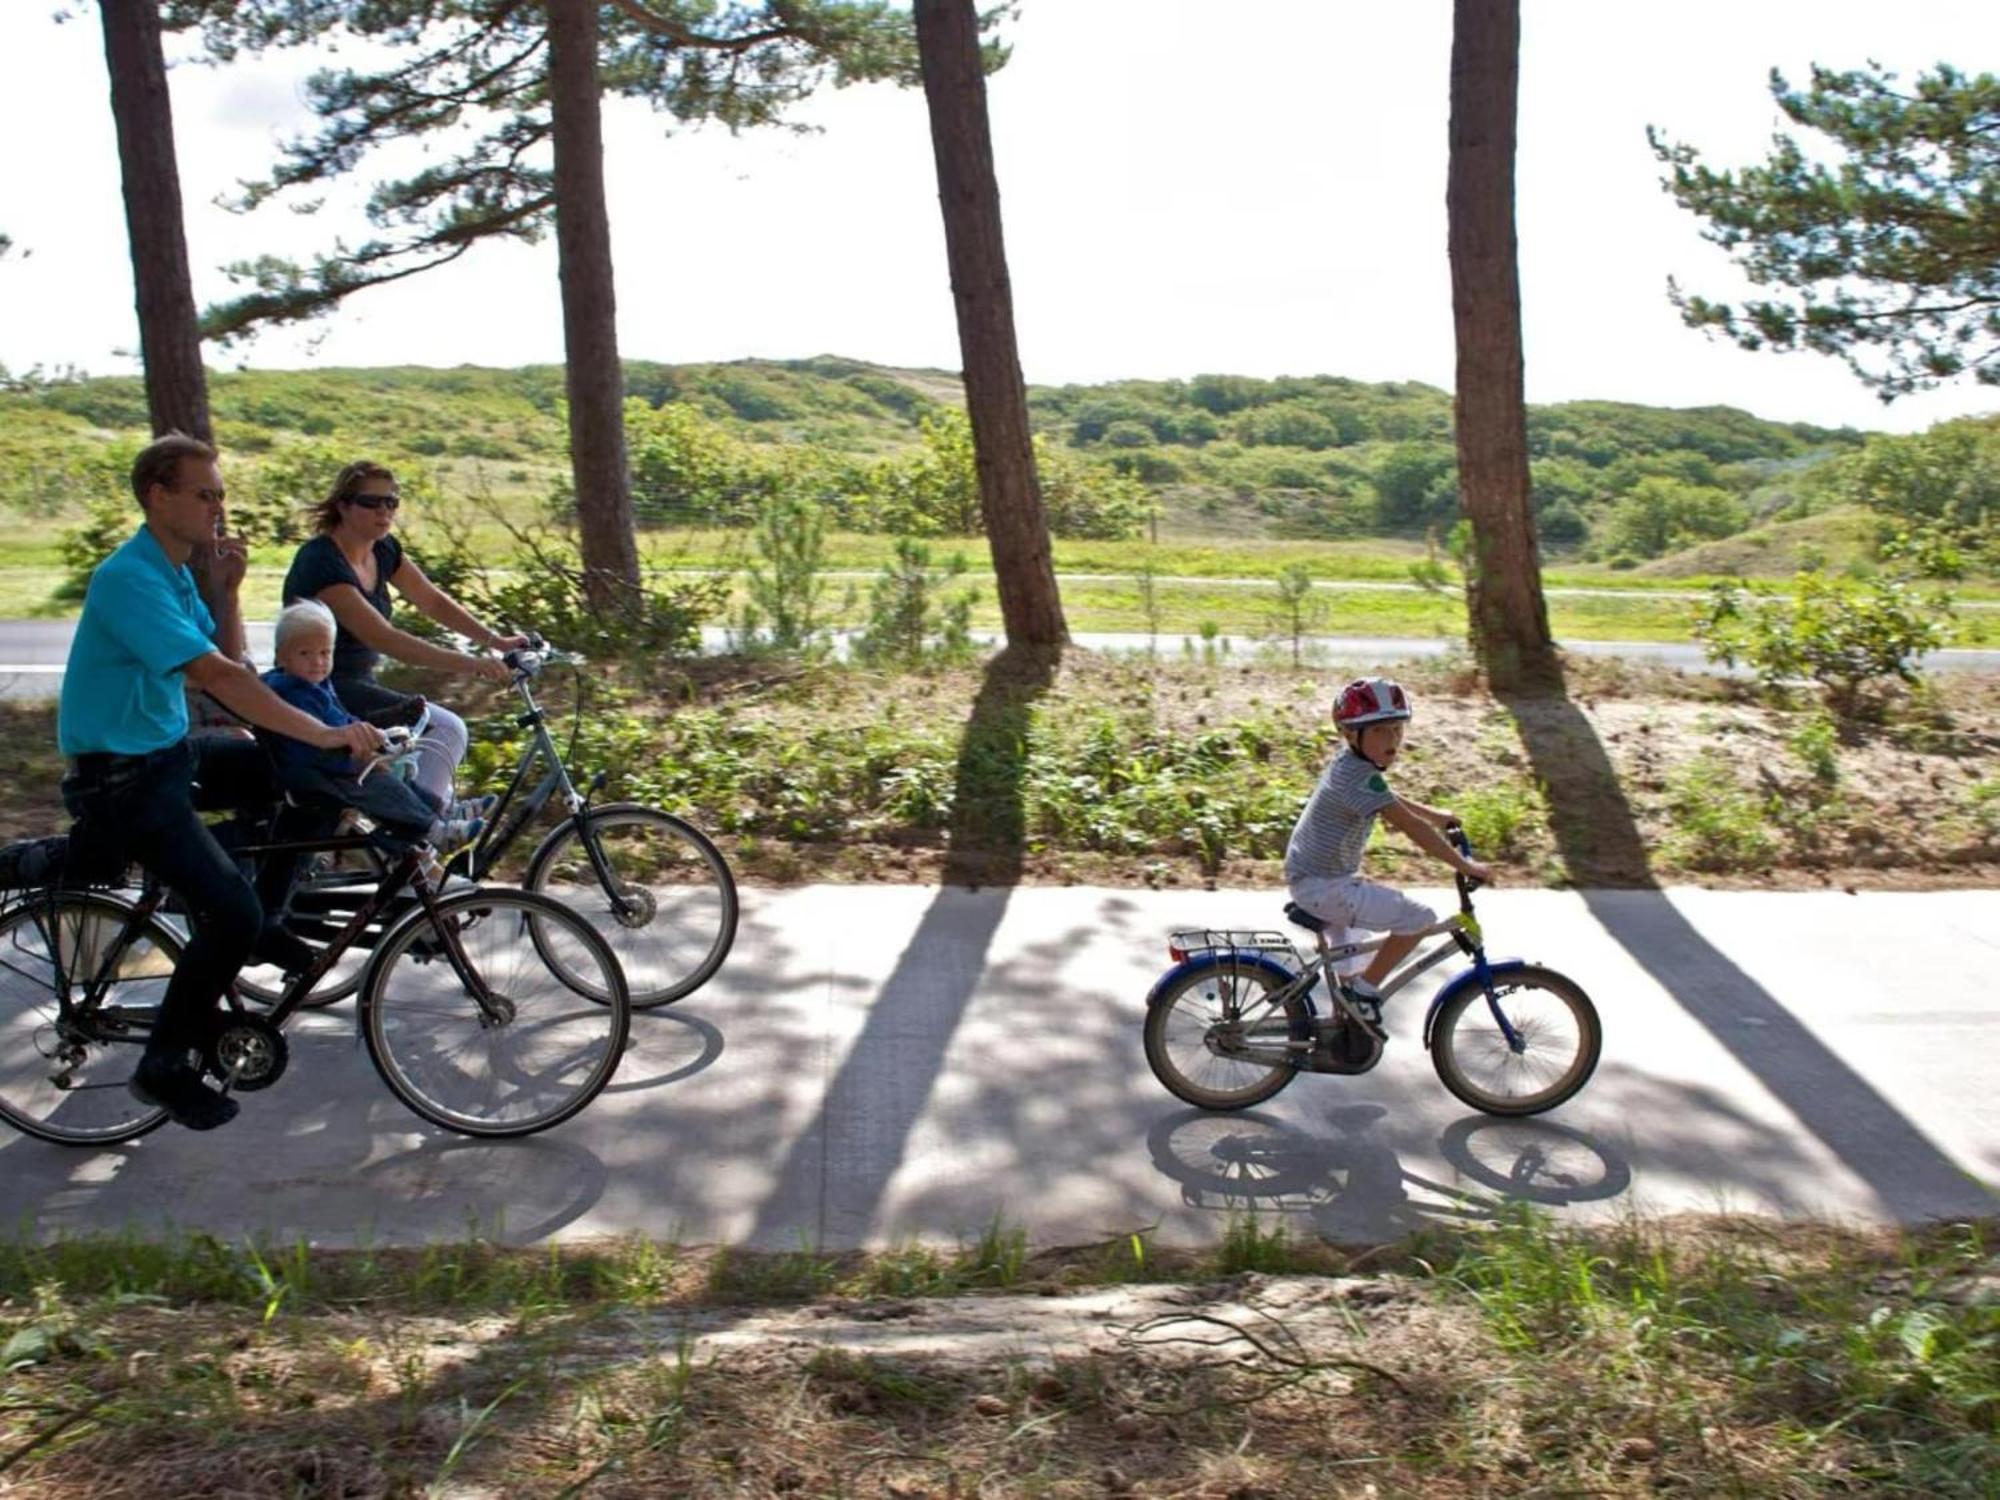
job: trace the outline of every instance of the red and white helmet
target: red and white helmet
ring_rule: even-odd
[[[1410,720],[1412,711],[1408,697],[1398,682],[1385,678],[1364,678],[1354,680],[1341,690],[1334,701],[1333,718],[1341,729],[1359,729],[1374,723]]]

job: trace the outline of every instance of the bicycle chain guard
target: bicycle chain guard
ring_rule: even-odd
[[[1354,1075],[1372,1070],[1380,1060],[1384,1050],[1382,1040],[1342,1017],[1330,1022],[1322,1022],[1315,1041],[1304,1065],[1305,1071]]]

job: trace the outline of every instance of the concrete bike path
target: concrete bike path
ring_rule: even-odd
[[[1716,1210],[1906,1223],[2000,1210],[2000,985],[2000,893],[1488,892],[1480,901],[1494,953],[1535,957],[1571,974],[1594,995],[1607,1026],[1603,1064],[1583,1096],[1539,1122],[1499,1122],[1469,1112],[1441,1089],[1419,1040],[1421,1007],[1449,962],[1397,1000],[1383,1065],[1360,1079],[1305,1075],[1265,1107],[1233,1117],[1188,1111],[1154,1082],[1140,1052],[1142,1005],[1174,925],[1273,926],[1280,900],[1271,892],[817,886],[749,890],[732,960],[710,986],[674,1008],[635,1017],[634,1045],[608,1091],[576,1120],[528,1142],[473,1142],[427,1127],[386,1093],[353,1036],[351,1005],[296,1022],[291,1072],[228,1128],[203,1136],[170,1127],[126,1147],[84,1152],[0,1137],[0,1183],[9,1216],[38,1233],[179,1228],[382,1245],[481,1234],[517,1242],[640,1232],[683,1242],[831,1248],[972,1237],[999,1215],[1038,1245],[1087,1243],[1153,1226],[1163,1243],[1203,1243],[1244,1210],[1348,1241],[1385,1240],[1422,1225],[1482,1219],[1521,1199],[1575,1219]]]

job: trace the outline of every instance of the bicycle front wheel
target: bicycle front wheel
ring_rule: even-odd
[[[1578,985],[1554,971],[1530,966],[1495,973],[1493,991],[1497,1006],[1515,1032],[1519,1044],[1508,1041],[1482,988],[1469,984],[1444,1003],[1434,1024],[1431,1044],[1434,1066],[1445,1087],[1463,1102],[1488,1114],[1523,1117],[1551,1110],[1571,1098],[1588,1082],[1599,1060],[1603,1035],[1595,1007]]]
[[[157,917],[148,917],[122,949],[116,947],[133,911],[127,902],[99,893],[80,891],[33,895],[0,917],[0,1118],[25,1133],[57,1144],[98,1146],[132,1140],[164,1124],[167,1112],[134,1099],[127,1087],[184,944],[178,935]]]
[[[1310,1036],[1310,1022],[1302,1000],[1294,996],[1279,997],[1291,978],[1263,967],[1224,960],[1201,965],[1173,981],[1150,1005],[1144,1028],[1145,1055],[1156,1077],[1175,1096],[1201,1109],[1223,1111],[1245,1108],[1271,1098],[1291,1081],[1297,1070],[1289,1063],[1269,1060],[1293,1035]]]
[[[729,867],[716,846],[695,826],[655,808],[623,803],[590,809],[582,821],[569,819],[537,848],[524,883],[529,890],[549,895],[586,917],[617,953],[635,1009],[670,1004],[694,991],[716,973],[732,946],[738,919],[737,893]],[[596,842],[612,879],[606,885],[584,844],[585,835]],[[561,963],[561,954],[549,954],[551,964]]]
[[[548,896],[510,889],[470,889],[438,899],[436,924],[421,910],[386,936],[363,985],[363,1028],[372,1061],[392,1092],[424,1119],[463,1134],[487,1137],[525,1136],[558,1124],[580,1111],[609,1082],[626,1044],[630,1017],[627,990],[615,955],[590,924]],[[454,937],[462,965],[439,927]]]

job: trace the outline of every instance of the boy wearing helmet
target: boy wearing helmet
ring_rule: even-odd
[[[1379,1005],[1378,985],[1438,920],[1435,910],[1391,887],[1361,878],[1359,871],[1367,840],[1377,817],[1456,870],[1484,884],[1494,880],[1489,866],[1460,855],[1441,832],[1455,815],[1400,797],[1389,789],[1385,774],[1396,760],[1412,710],[1401,685],[1387,678],[1362,678],[1349,683],[1335,698],[1332,715],[1345,743],[1316,784],[1293,831],[1285,854],[1285,874],[1292,901],[1328,923],[1328,939],[1336,944],[1362,940],[1347,929],[1390,934],[1359,978],[1348,982],[1357,998]]]

